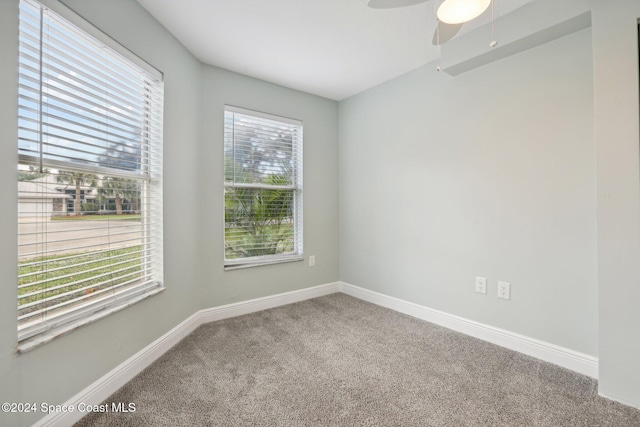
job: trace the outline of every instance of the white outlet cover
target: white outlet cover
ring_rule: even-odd
[[[315,267],[315,257],[316,256],[313,255],[309,256],[309,267]]]
[[[497,296],[504,299],[509,300],[510,298],[510,283],[506,282],[498,282],[498,291]]]
[[[477,293],[487,294],[486,293],[486,278],[484,277],[476,277],[475,282],[475,289]]]

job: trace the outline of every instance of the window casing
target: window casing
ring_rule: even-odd
[[[230,106],[226,106],[224,116],[224,184],[225,228],[224,232],[225,254],[225,269],[230,269],[301,260],[303,255],[302,216],[302,165],[303,127],[300,121]]]
[[[128,306],[163,289],[162,246],[162,127],[163,92],[162,75],[60,4],[52,4],[56,12],[34,0],[20,0],[18,139],[18,337],[20,351],[25,351],[66,332]]]

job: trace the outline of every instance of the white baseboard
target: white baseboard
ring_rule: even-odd
[[[184,321],[80,392],[63,404],[77,408],[80,403],[88,405],[97,405],[101,403],[166,352],[202,324],[214,321],[238,316],[334,293],[339,292],[341,284],[337,282],[275,295],[198,311]],[[66,427],[72,425],[87,414],[75,411],[63,413],[51,413],[36,422],[32,427]]]
[[[67,401],[63,405],[72,406],[78,409],[78,404],[97,405],[101,403],[152,363],[200,325],[199,312],[197,312],[137,353]],[[80,420],[86,413],[75,411],[68,412],[51,413],[36,422],[33,427],[69,426]]]
[[[609,392],[601,393],[599,389],[598,391],[598,395],[606,399],[621,403],[627,406],[634,407],[632,408],[640,409],[640,401],[630,401],[626,399],[619,398],[612,394],[607,393]]]
[[[592,377],[597,379],[598,367],[597,358],[541,341],[402,300],[342,282],[336,282],[304,289],[198,311],[184,321],[64,403],[77,408],[78,404],[97,405],[101,403],[181,340],[202,324],[255,312],[339,292],[460,332],[543,360]],[[51,413],[35,423],[33,427],[48,427],[69,426],[80,420],[86,414],[75,411],[64,413]]]
[[[334,293],[340,292],[341,282],[336,282],[275,295],[231,304],[198,311],[201,318],[201,324],[238,316],[268,309],[284,305],[302,301]]]
[[[487,325],[420,305],[345,283],[341,283],[340,290],[346,294],[429,322],[434,323],[465,334],[560,366],[594,378],[598,377],[598,358],[509,331]]]

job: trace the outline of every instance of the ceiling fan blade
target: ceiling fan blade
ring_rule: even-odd
[[[369,0],[368,5],[370,8],[379,9],[386,9],[404,7],[422,3],[424,3],[431,0]]]
[[[432,43],[434,46],[441,45],[447,42],[453,38],[457,34],[461,28],[463,24],[448,24],[440,21],[439,26],[439,44],[438,41],[438,28],[435,29],[433,34]]]

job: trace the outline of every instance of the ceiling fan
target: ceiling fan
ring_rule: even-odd
[[[452,39],[458,32],[464,23],[473,20],[482,14],[490,5],[493,6],[493,0],[435,0],[436,15],[438,20],[437,26],[433,36],[432,45],[440,45]],[[433,0],[369,0],[368,7],[376,9],[387,9],[403,7],[424,3]],[[497,43],[494,39],[489,46],[494,47]]]

